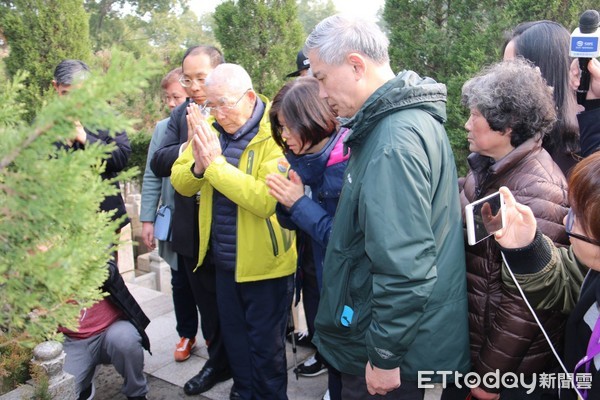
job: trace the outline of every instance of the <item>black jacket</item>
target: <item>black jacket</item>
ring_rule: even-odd
[[[594,108],[578,114],[577,116],[580,129],[580,134],[581,156],[585,157],[599,150],[600,150],[600,108]]]
[[[150,353],[150,341],[144,329],[149,325],[150,321],[128,289],[115,263],[112,260],[108,262],[109,275],[101,289],[109,294],[108,299],[120,309],[125,314],[127,318],[138,331],[142,339],[142,346]]]
[[[110,154],[111,155],[105,162],[105,171],[101,174],[102,180],[111,179],[117,176],[117,174],[126,168],[131,152],[131,146],[126,132],[121,132],[111,136],[107,130],[100,130],[93,132],[84,127],[87,137],[87,143],[92,144],[98,142],[107,145],[114,142],[115,147]],[[120,187],[118,181],[113,184],[119,191],[115,194],[104,198],[100,205],[100,210],[105,211],[117,210],[112,219],[114,220],[127,215],[127,213],[123,199],[120,193]],[[55,145],[59,148],[75,150],[84,150],[86,145],[76,142],[70,146],[64,143],[58,143]],[[120,223],[119,230],[130,222],[129,216]]]
[[[185,197],[175,191],[174,202],[174,209],[172,224],[172,249],[180,255],[191,258],[196,259],[198,255],[199,242],[198,241],[199,234],[197,221],[198,209],[197,201],[195,197]],[[171,167],[179,156],[179,149],[181,145],[187,141],[188,133],[186,115],[186,109],[190,101],[189,99],[174,109],[171,114],[164,139],[154,154],[150,165],[153,173],[158,177],[167,177],[171,175]]]

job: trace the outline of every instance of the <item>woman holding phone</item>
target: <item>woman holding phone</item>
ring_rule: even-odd
[[[463,85],[461,102],[470,109],[470,116],[465,125],[471,153],[468,159],[470,170],[461,187],[461,202],[463,206],[496,192],[500,186],[508,186],[520,201],[537,211],[539,228],[557,244],[567,244],[568,240],[561,223],[567,212],[567,184],[564,176],[547,151],[542,148],[542,137],[552,129],[556,119],[552,90],[542,77],[540,71],[521,59],[494,64]],[[466,246],[471,351],[472,370],[481,377],[489,372],[534,374],[545,371],[554,364],[552,353],[521,298],[506,289],[501,280],[502,263],[500,249],[489,236],[473,246]],[[470,390],[474,398],[486,400],[523,398],[524,388],[487,387],[483,385]],[[565,317],[557,312],[548,312],[541,315],[554,340],[560,340]],[[541,391],[537,390],[526,398],[541,398]]]
[[[518,202],[508,188],[500,188],[506,204],[505,210],[506,226],[494,235],[505,256],[508,266],[512,270],[530,302],[538,314],[547,310],[569,314],[566,326],[564,353],[565,365],[569,373],[573,373],[582,396],[586,399],[600,399],[600,350],[597,339],[600,334],[599,310],[600,294],[600,153],[594,153],[575,166],[569,178],[569,197],[571,208],[564,220],[566,233],[570,236],[571,247],[556,247],[549,238],[540,231],[532,209]],[[561,399],[576,399],[575,390],[561,390]],[[508,286],[514,286],[512,278],[504,271],[504,280]],[[590,380],[579,380],[580,374],[588,374]]]

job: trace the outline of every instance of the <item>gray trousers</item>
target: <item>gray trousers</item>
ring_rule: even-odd
[[[145,396],[149,390],[146,378],[143,372],[144,358],[140,335],[129,321],[121,320],[114,323],[102,333],[86,339],[73,339],[66,337],[63,345],[66,356],[64,370],[75,377],[78,395],[92,383],[96,367],[101,364],[112,364],[120,375],[125,379],[121,391],[127,397]]]

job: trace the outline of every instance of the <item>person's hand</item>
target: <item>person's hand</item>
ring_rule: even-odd
[[[66,141],[69,146],[71,146],[76,142],[78,142],[84,145],[85,145],[87,138],[87,134],[80,121],[76,120],[75,122],[74,120],[75,131],[73,139],[67,139]]]
[[[75,121],[76,132],[77,132],[76,136],[74,140],[81,143],[81,144],[85,144],[87,139],[87,135],[80,121]]]
[[[192,141],[195,131],[195,127],[200,124],[200,121],[204,121],[205,119],[200,110],[199,106],[194,103],[189,103],[186,109],[187,112],[186,117],[188,129],[188,142]]]
[[[509,189],[502,186],[499,190],[504,199],[505,205],[504,213],[505,215],[505,226],[494,235],[497,242],[503,247],[509,249],[526,247],[534,240],[537,224],[536,220],[531,209],[527,206],[517,203]]]
[[[289,170],[289,179],[287,179],[281,175],[274,173],[267,175],[266,179],[266,183],[269,188],[269,194],[273,196],[280,203],[289,209],[304,195],[304,185],[299,175],[294,170]]]
[[[586,98],[588,100],[600,99],[600,61],[592,57],[588,63],[588,70],[590,73],[590,86]],[[577,90],[580,83],[580,76],[579,61],[578,59],[574,59],[571,64],[570,69],[569,83],[572,90]]]
[[[194,169],[194,173],[197,175],[203,174],[206,169],[217,156],[221,155],[221,148],[219,140],[215,132],[211,129],[206,121],[202,120],[198,124],[194,126],[194,134],[192,140],[193,154],[195,162]]]
[[[499,209],[494,216],[491,205],[488,201],[482,205],[481,211],[482,221],[487,232],[489,233],[493,233],[498,230],[499,227],[501,227],[502,214]]]
[[[487,392],[479,387],[476,387],[471,389],[471,394],[475,399],[482,400],[499,400],[500,398],[500,394]]]
[[[399,388],[401,383],[400,376],[400,370],[398,367],[390,370],[382,369],[376,367],[367,362],[365,369],[365,376],[368,393],[374,395],[378,394],[381,395],[385,395],[389,392]]]
[[[149,249],[153,250],[156,246],[156,244],[154,238],[154,226],[153,222],[142,222],[142,234],[141,232],[143,242],[147,247]]]

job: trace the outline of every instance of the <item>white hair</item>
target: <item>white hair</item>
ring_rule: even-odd
[[[364,55],[377,64],[382,65],[390,62],[388,52],[389,40],[379,27],[373,22],[357,17],[341,14],[337,14],[324,19],[315,27],[306,40],[303,50],[305,55],[316,49],[319,58],[326,64],[337,65],[344,63],[347,54],[354,52]]]
[[[240,65],[229,63],[224,63],[217,66],[207,77],[205,83],[206,87],[220,87],[224,89],[224,91],[231,93],[241,93],[247,90],[253,90],[252,80],[246,70]]]

